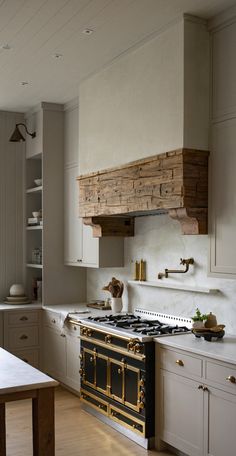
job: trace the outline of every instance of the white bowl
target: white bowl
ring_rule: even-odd
[[[32,212],[33,217],[35,218],[39,218],[41,216],[41,212],[39,211],[36,211]]]
[[[37,186],[41,186],[42,184],[42,179],[35,179],[34,181],[36,185]]]
[[[25,292],[24,287],[22,284],[13,284],[10,288],[10,296],[25,296]]]

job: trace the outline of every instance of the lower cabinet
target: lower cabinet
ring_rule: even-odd
[[[44,326],[43,331],[44,336],[43,339],[43,361],[44,371],[67,386],[78,392],[80,389],[80,376],[79,372],[80,366],[80,361],[79,357],[80,353],[80,339],[76,336],[74,334],[70,335],[70,331],[62,334],[59,329],[46,326]]]
[[[162,440],[192,456],[203,456],[203,414],[204,408],[202,391],[198,389],[199,383],[165,371],[161,369],[160,376],[160,406],[161,432],[160,436]]]
[[[202,357],[191,357],[184,352],[167,349],[158,349],[158,356],[157,379],[158,387],[156,405],[156,414],[158,426],[157,433],[160,440],[169,444],[190,456],[235,456],[236,440],[235,424],[236,420],[236,366],[218,362]],[[198,363],[202,361],[202,370],[199,374],[199,379],[195,373]],[[173,366],[169,363],[172,358]],[[180,373],[175,373],[178,368]]]

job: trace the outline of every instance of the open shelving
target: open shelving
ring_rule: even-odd
[[[212,294],[216,294],[220,292],[220,290],[205,287],[201,287],[193,285],[178,284],[176,283],[156,281],[141,281],[129,280],[128,282],[130,285],[139,286],[153,287],[171,289],[186,291],[200,293]]]

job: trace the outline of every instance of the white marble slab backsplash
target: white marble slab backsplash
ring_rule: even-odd
[[[218,323],[225,323],[227,332],[236,334],[236,280],[207,277],[208,245],[208,236],[183,236],[178,222],[174,221],[167,215],[156,216],[140,217],[135,219],[135,237],[125,239],[125,268],[88,269],[87,276],[87,287],[88,299],[104,299],[110,295],[102,291],[102,287],[114,276],[124,281],[125,285],[125,291],[123,297],[123,310],[132,310],[137,307],[179,315],[192,316],[198,306],[203,313],[211,311],[217,315]],[[176,274],[170,275],[170,279],[163,280],[184,284],[220,289],[220,293],[213,295],[191,292],[157,288],[134,286],[127,284],[128,280],[133,278],[134,261],[143,258],[147,263],[147,280],[157,280],[157,273],[167,268],[175,269],[180,267],[179,262],[180,258],[188,258],[193,257],[195,262],[194,266],[190,266],[190,271],[186,274]]]

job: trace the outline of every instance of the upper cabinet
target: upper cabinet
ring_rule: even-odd
[[[235,178],[236,160],[235,148],[236,140],[236,89],[235,85],[236,73],[236,64],[234,56],[235,52],[236,28],[236,17],[232,23],[232,17],[230,22],[218,25],[212,31],[212,117],[211,140],[210,169],[210,231],[210,252],[209,271],[210,275],[218,277],[236,278],[235,232],[236,224],[236,182]]]
[[[101,239],[93,237],[93,232],[91,226],[85,226],[79,216],[78,204],[79,198],[78,185],[76,179],[79,173],[78,168],[78,108],[76,104],[73,103],[66,106],[64,121],[65,130],[64,139],[64,259],[65,265],[96,268],[103,267],[123,267],[124,263],[124,238],[107,237]]]

